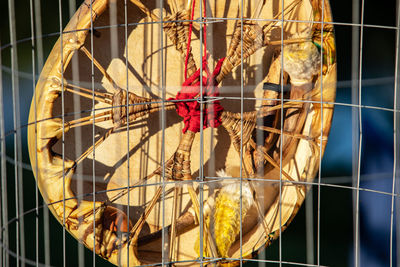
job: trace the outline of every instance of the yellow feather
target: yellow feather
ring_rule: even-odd
[[[217,195],[214,206],[210,215],[205,220],[205,225],[210,231],[215,243],[219,257],[229,257],[228,252],[240,232],[240,196],[242,196],[242,222],[253,202],[252,194],[248,182],[242,182],[242,194],[240,191],[240,181],[227,181],[222,183],[222,187]],[[204,256],[209,257],[207,250],[207,236],[203,236],[203,246]],[[199,249],[200,234],[195,243],[195,248],[199,256],[200,247]],[[223,170],[217,172],[217,175],[221,177],[231,177]]]
[[[228,257],[228,253],[231,246],[232,246],[240,232],[240,216],[242,216],[242,223],[253,201],[251,191],[247,182],[242,182],[242,195],[240,191],[240,182],[236,181],[232,181],[222,187],[217,197],[211,220],[210,229],[216,244],[218,251],[219,257]],[[242,212],[240,215],[240,196],[242,196]]]
[[[221,193],[217,198],[214,216],[213,215],[214,222],[214,226],[213,233],[215,240],[216,245],[218,250],[219,256],[224,257],[228,257],[228,253],[229,249],[234,242],[239,232],[240,228],[240,220],[237,218],[240,218],[240,202],[233,199],[229,195],[225,193]],[[241,215],[245,215],[245,209]]]

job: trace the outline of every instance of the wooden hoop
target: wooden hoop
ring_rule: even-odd
[[[279,236],[295,216],[305,197],[308,185],[316,175],[326,144],[331,124],[336,90],[336,60],[332,18],[328,0],[286,1],[283,9],[280,0],[266,1],[265,5],[251,5],[245,2],[244,13],[247,19],[236,21],[240,7],[228,0],[207,6],[207,17],[228,18],[217,23],[208,18],[209,66],[215,65],[219,59],[226,56],[222,69],[216,79],[222,85],[220,94],[225,110],[221,116],[222,124],[218,129],[206,128],[202,136],[189,131],[182,135],[183,123],[175,111],[174,103],[163,101],[162,97],[175,97],[183,81],[183,64],[186,53],[189,11],[184,1],[176,0],[166,1],[162,15],[155,4],[132,0],[128,7],[128,40],[125,42],[125,27],[109,27],[110,23],[125,24],[123,1],[87,0],[76,12],[52,50],[40,76],[30,111],[28,137],[31,164],[38,167],[35,176],[44,199],[55,216],[75,238],[104,258],[117,265],[135,265],[174,262],[178,265],[193,265],[201,254],[208,257],[249,258]],[[213,228],[213,217],[222,198],[224,183],[217,183],[209,178],[200,199],[198,177],[214,177],[220,168],[233,177],[257,178],[257,182],[243,180],[252,192],[254,198],[242,221],[243,244],[235,235],[226,255],[221,255]],[[321,70],[302,83],[282,70],[282,61],[287,60],[287,55],[281,53],[282,37],[284,45],[312,42],[318,46],[323,57]],[[241,94],[232,90],[240,87],[240,67],[243,61],[245,72],[245,96],[264,98],[240,115],[240,101],[233,99]],[[188,67],[189,75],[195,72],[200,63],[200,24],[194,23],[194,33]],[[281,91],[262,90],[263,83],[280,84],[282,79],[290,85],[290,92],[282,94],[287,100],[281,103]],[[199,218],[203,218],[203,253],[200,253],[200,235]],[[79,69],[79,84],[74,83],[74,63]],[[93,64],[95,90],[91,90],[91,64]],[[200,11],[198,2],[195,7],[195,21]],[[283,33],[281,37],[282,9],[284,14]],[[91,20],[95,25],[91,36]],[[75,107],[83,111],[76,115]],[[294,20],[314,22],[289,22]],[[105,51],[109,44],[111,53]],[[90,51],[92,39],[94,51]]]

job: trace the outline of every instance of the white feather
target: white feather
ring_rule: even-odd
[[[224,194],[224,193],[230,196],[234,201],[240,200],[240,196],[242,195],[242,205],[243,210],[248,210],[251,206],[253,203],[253,196],[248,181],[242,181],[242,191],[241,193],[240,186],[240,181],[226,180],[222,182],[222,187],[220,193],[220,194]],[[224,178],[233,177],[227,173],[224,169],[222,169],[216,172],[216,173],[219,177]]]

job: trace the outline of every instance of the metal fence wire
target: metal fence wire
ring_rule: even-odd
[[[399,57],[400,21],[398,1],[258,0],[153,0],[95,0],[77,1],[5,0],[0,3],[1,20],[0,43],[0,107],[1,173],[0,261],[3,266],[155,266],[204,266],[399,266],[399,115]]]

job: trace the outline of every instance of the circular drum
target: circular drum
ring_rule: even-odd
[[[334,35],[328,0],[284,0],[284,7],[281,0],[253,1],[236,1],[168,0],[163,2],[134,0],[126,1],[86,0],[71,19],[50,54],[39,79],[30,112],[29,141],[30,158],[41,193],[54,215],[75,238],[104,258],[115,264],[130,265],[165,263],[188,265],[215,260],[222,264],[256,256],[257,252],[279,236],[296,214],[305,197],[308,186],[316,174],[324,151],[331,123],[336,87],[336,64]]]

